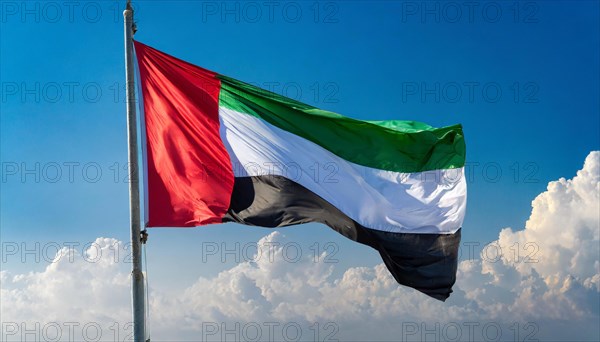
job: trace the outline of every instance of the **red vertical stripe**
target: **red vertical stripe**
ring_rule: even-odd
[[[134,42],[140,74],[144,104],[147,154],[147,174],[148,218],[147,227],[188,227],[221,222],[229,206],[234,182],[234,177],[229,156],[220,138],[218,108],[220,82],[214,73],[183,61],[138,42]]]

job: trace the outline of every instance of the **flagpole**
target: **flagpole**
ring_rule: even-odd
[[[145,325],[144,276],[142,272],[141,243],[140,210],[139,175],[137,133],[136,106],[134,79],[133,40],[134,28],[133,11],[130,0],[128,0],[126,8],[123,13],[124,17],[124,22],[126,85],[127,115],[128,141],[128,158],[130,177],[129,188],[130,210],[131,243],[132,253],[132,290],[133,338],[135,342],[145,342]]]

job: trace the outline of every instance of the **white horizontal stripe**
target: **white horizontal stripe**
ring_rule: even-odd
[[[346,161],[318,145],[310,141],[281,129],[253,116],[235,111],[224,107],[220,107],[221,137],[230,156],[235,177],[268,175],[266,174],[284,176],[300,184],[334,205],[351,218],[366,227],[383,231],[414,233],[454,233],[462,226],[466,205],[466,184],[463,168],[431,171],[415,173],[402,173],[371,168]]]

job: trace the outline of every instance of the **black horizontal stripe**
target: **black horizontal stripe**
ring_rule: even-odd
[[[349,238],[378,250],[386,266],[398,283],[414,288],[434,298],[444,301],[450,294],[456,278],[458,250],[461,236],[460,229],[454,234],[418,234],[385,232],[367,228],[354,221],[334,206],[300,184],[281,176],[268,175],[253,177],[236,177],[230,207],[224,221],[264,227],[280,227],[311,222],[323,223]]]

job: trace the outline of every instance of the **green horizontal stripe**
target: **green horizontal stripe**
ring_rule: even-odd
[[[257,117],[273,125],[311,141],[330,151],[338,156],[356,164],[379,169],[400,172],[419,172],[440,169],[458,168],[464,166],[466,150],[461,124],[440,128],[435,128],[420,122],[395,120],[383,121],[361,121],[319,109],[225,76],[219,75],[221,81],[220,106]]]

